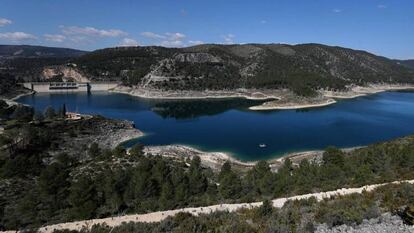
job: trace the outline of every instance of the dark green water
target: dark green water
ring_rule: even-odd
[[[261,112],[249,111],[247,107],[261,103],[244,99],[173,101],[147,100],[122,94],[108,93],[104,92],[89,94],[84,93],[68,94],[39,94],[21,97],[18,101],[33,106],[37,109],[42,111],[49,105],[59,108],[65,102],[68,111],[77,111],[83,113],[98,114],[112,118],[133,120],[137,128],[146,133],[145,137],[129,142],[129,146],[138,142],[148,145],[182,144],[194,146],[205,151],[222,151],[232,153],[235,157],[246,161],[273,158],[289,152],[322,149],[331,145],[339,147],[349,147],[365,145],[407,135],[414,133],[414,92],[389,92],[343,101],[327,107],[302,110],[286,110]],[[266,148],[259,148],[260,143],[267,144]]]

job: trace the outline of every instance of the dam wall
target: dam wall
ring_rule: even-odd
[[[107,91],[116,87],[117,85],[118,87],[118,83],[108,82],[91,82],[93,83],[89,83],[90,89],[90,91]]]
[[[119,83],[111,82],[96,82],[86,83],[64,82],[31,82],[29,83],[23,83],[24,87],[33,91],[42,93],[47,92],[84,92],[103,91],[107,91],[116,87]]]

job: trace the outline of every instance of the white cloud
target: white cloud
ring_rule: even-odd
[[[56,42],[59,43],[63,42],[66,38],[64,35],[56,34],[45,34],[44,37],[46,41]]]
[[[191,40],[187,42],[191,45],[195,45],[204,44],[204,42],[200,40],[194,40],[196,41]]]
[[[335,13],[341,13],[343,11],[340,9],[333,9],[332,11]]]
[[[222,36],[224,40],[224,43],[227,44],[234,44],[234,41],[235,35],[231,34],[227,34],[227,35]]]
[[[383,9],[387,8],[387,6],[382,4],[381,4],[376,6],[378,7],[376,8]]]
[[[187,36],[183,34],[178,32],[174,33],[167,32],[166,34],[168,38],[168,40],[173,41],[182,40]]]
[[[27,40],[30,40],[37,39],[37,37],[31,34],[23,32],[6,32],[4,33],[0,33],[0,39],[9,40],[15,42]]]
[[[87,36],[104,37],[115,37],[126,36],[128,33],[118,29],[111,29],[107,30],[99,29],[92,27],[84,27],[72,26],[68,27],[64,26],[60,26],[60,27],[65,35],[83,35]]]
[[[165,36],[151,32],[142,32],[141,35],[147,38],[152,39],[164,39],[165,37]]]
[[[140,44],[137,41],[131,38],[125,38],[121,41],[120,46],[137,46]]]
[[[12,21],[8,19],[4,18],[0,18],[0,27],[7,25],[12,23]]]
[[[163,41],[159,44],[162,46],[167,47],[180,47],[184,46],[184,42],[179,40],[175,40],[173,41],[165,40],[167,41]]]
[[[267,20],[261,20],[260,23],[262,24],[266,24],[267,22]]]
[[[186,37],[186,35],[182,33],[178,32],[167,32],[163,34],[159,34],[152,32],[142,32],[141,35],[149,39],[154,40],[153,43],[159,45],[166,47],[180,47],[185,46],[186,43],[184,41]]]

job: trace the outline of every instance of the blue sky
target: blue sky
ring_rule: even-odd
[[[203,0],[87,0],[0,0],[0,44],[32,44],[49,46],[68,47],[88,50],[125,45],[160,45],[170,47],[179,47],[202,43],[286,43],[290,44],[307,43],[320,43],[366,50],[379,55],[403,59],[414,58],[414,0],[346,0],[341,1],[333,0],[261,0]]]

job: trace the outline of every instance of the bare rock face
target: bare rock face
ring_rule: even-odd
[[[218,57],[212,55],[208,53],[180,53],[175,56],[174,59],[179,62],[199,63],[221,63],[222,61],[222,59]]]
[[[89,79],[78,71],[77,69],[73,67],[63,66],[54,66],[52,67],[47,67],[43,69],[42,73],[42,77],[46,80],[58,77],[59,78],[66,82],[68,81],[81,82],[89,82]]]

